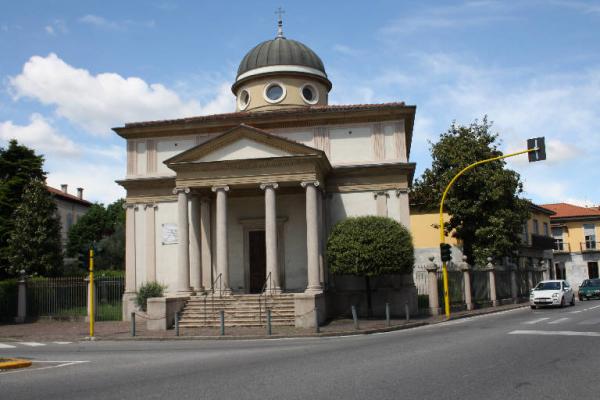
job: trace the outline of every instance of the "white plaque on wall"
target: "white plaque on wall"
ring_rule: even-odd
[[[162,245],[174,244],[178,243],[178,229],[177,224],[173,223],[166,223],[162,225]]]

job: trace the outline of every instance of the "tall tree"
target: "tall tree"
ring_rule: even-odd
[[[33,179],[44,180],[46,175],[43,169],[44,156],[36,155],[33,150],[21,145],[15,140],[11,140],[6,148],[0,147],[0,279],[9,275],[7,253],[8,239],[13,226],[13,214],[20,203],[25,186]]]
[[[61,274],[62,260],[62,253],[60,229],[60,222],[57,215],[56,205],[42,180],[34,179],[27,185],[22,197],[21,203],[14,212],[13,219],[13,227],[8,240],[7,252],[11,273],[15,276],[20,270],[24,270],[28,274],[36,274],[44,276],[53,276]]]
[[[98,269],[122,269],[124,264],[124,234],[125,212],[123,208],[124,200],[120,199],[112,203],[105,208],[102,204],[94,204],[71,228],[68,233],[67,255],[71,257],[80,257],[81,260],[85,259],[91,244],[95,242],[97,249],[95,264]],[[81,261],[78,267],[84,268],[83,261]]]
[[[503,159],[478,166],[463,175],[456,181],[446,197],[445,210],[450,214],[450,221],[445,226],[447,232],[452,232],[462,242],[463,252],[471,261],[483,265],[488,257],[499,258],[513,255],[520,245],[520,234],[529,214],[529,202],[519,197],[522,192],[522,185],[519,174],[507,168]],[[482,121],[475,121],[467,126],[454,123],[440,137],[437,143],[431,143],[432,166],[424,171],[423,176],[414,182],[411,197],[411,205],[437,211],[443,191],[452,178],[465,167],[474,162],[502,155],[499,146],[498,134],[492,131],[492,124],[485,116]]]

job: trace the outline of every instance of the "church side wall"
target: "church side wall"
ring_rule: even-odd
[[[177,224],[177,213],[178,211],[176,202],[160,202],[156,210],[155,224],[156,266],[156,281],[167,286],[166,292],[174,293],[177,288],[177,278],[176,274],[177,258],[177,243],[163,243],[163,225]],[[146,266],[139,266],[143,268]]]

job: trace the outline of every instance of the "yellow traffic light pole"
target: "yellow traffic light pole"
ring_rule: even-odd
[[[90,338],[94,338],[95,309],[94,294],[94,251],[92,246],[89,251],[89,297],[88,301],[90,302],[89,328],[90,334]]]
[[[539,150],[539,147],[529,149],[501,156],[491,158],[475,162],[466,167],[453,177],[444,191],[440,203],[440,225],[440,243],[444,245],[445,241],[443,211],[444,203],[447,193],[457,179],[466,172],[479,165],[490,162],[515,156]],[[448,283],[448,274],[446,261],[442,261],[442,268],[445,311],[446,318],[450,318],[450,307]]]

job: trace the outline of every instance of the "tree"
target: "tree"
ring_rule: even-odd
[[[97,250],[95,261],[95,265],[97,269],[122,269],[124,264],[124,253],[125,249],[124,236],[124,232],[125,212],[123,208],[124,200],[120,199],[111,204],[106,208],[101,204],[94,204],[90,208],[71,228],[68,233],[67,254],[70,257],[79,257],[82,261],[79,262],[79,268],[85,268],[83,260],[87,259],[87,255],[91,244],[95,242]]]
[[[35,178],[27,185],[22,197],[21,203],[14,212],[13,219],[13,227],[8,240],[7,252],[11,273],[15,276],[20,270],[24,270],[28,274],[35,274],[45,276],[55,276],[60,274],[62,265],[62,255],[60,227],[60,222],[57,216],[57,211],[55,203],[43,182]]]
[[[348,218],[337,223],[330,234],[327,245],[328,266],[331,272],[336,275],[352,275],[364,277],[367,296],[368,315],[372,315],[371,289],[370,278],[382,275],[395,274],[407,274],[412,273],[414,262],[414,250],[410,233],[404,226],[390,218],[373,216],[365,216]]]
[[[446,197],[445,209],[451,217],[449,223],[445,224],[446,234],[450,232],[462,242],[463,252],[471,263],[485,264],[487,257],[498,258],[505,256],[511,256],[519,249],[521,228],[529,216],[529,202],[519,197],[522,192],[522,185],[519,174],[507,168],[503,159],[478,166],[464,174],[456,181]],[[430,210],[437,210],[444,190],[452,178],[465,167],[474,162],[502,155],[499,146],[498,134],[492,132],[492,125],[485,116],[481,122],[475,121],[467,126],[452,123],[448,131],[440,135],[438,143],[431,143],[432,166],[424,171],[423,175],[414,182],[411,194],[411,206],[424,208]]]
[[[36,155],[33,150],[18,144],[16,140],[11,140],[7,148],[0,147],[0,279],[9,276],[8,267],[7,249],[9,236],[13,226],[13,214],[20,203],[25,186],[33,179],[37,179],[43,181],[45,178],[45,173],[42,168],[44,160],[42,156]]]

